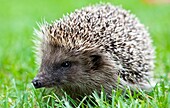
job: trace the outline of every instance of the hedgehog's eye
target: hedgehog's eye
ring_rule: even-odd
[[[66,61],[62,63],[61,66],[61,67],[66,68],[71,67],[71,62],[70,61]]]

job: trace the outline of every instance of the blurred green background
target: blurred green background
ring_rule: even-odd
[[[17,96],[14,88],[17,88],[17,91],[21,92],[21,93],[25,91],[26,88],[29,92],[30,83],[34,76],[37,72],[37,68],[35,63],[35,59],[33,51],[33,44],[32,40],[34,37],[33,32],[34,28],[38,28],[36,22],[42,22],[43,19],[45,19],[49,22],[53,21],[62,17],[63,15],[71,12],[82,7],[98,3],[101,1],[97,0],[9,0],[11,1],[5,0],[0,0],[0,94],[1,92],[0,100],[8,96],[11,100],[12,103]],[[165,80],[167,80],[170,72],[170,4],[152,4],[137,0],[100,0],[103,2],[109,2],[115,5],[122,5],[123,8],[129,10],[139,18],[142,23],[149,27],[149,31],[153,40],[153,43],[156,48],[156,54],[157,58],[156,59],[155,76],[158,78],[162,77]]]

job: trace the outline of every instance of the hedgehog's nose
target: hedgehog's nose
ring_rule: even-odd
[[[40,78],[35,77],[32,82],[35,88],[39,88],[43,87],[42,84],[42,82],[38,79]]]

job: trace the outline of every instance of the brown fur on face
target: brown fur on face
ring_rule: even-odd
[[[58,46],[54,46],[49,44],[45,44],[47,45],[43,51],[43,57],[38,75],[35,77],[39,79],[41,83],[41,87],[53,87],[58,89],[62,89],[72,96],[72,97],[76,97],[79,95],[89,94],[93,92],[95,90],[99,90],[101,89],[101,85],[105,87],[106,91],[110,92],[111,94],[111,90],[115,85],[117,78],[116,68],[114,73],[113,71],[114,69],[113,65],[110,65],[108,61],[111,60],[108,56],[106,56],[100,52],[96,51],[90,52],[82,52],[78,54],[76,51],[72,50],[63,48],[65,47]],[[70,65],[72,66],[64,68],[60,65],[65,62],[70,62],[71,64]]]

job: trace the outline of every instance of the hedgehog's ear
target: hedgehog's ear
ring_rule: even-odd
[[[95,70],[99,68],[102,62],[102,57],[99,55],[92,55],[90,56],[91,62],[92,64],[91,69],[94,69]]]

